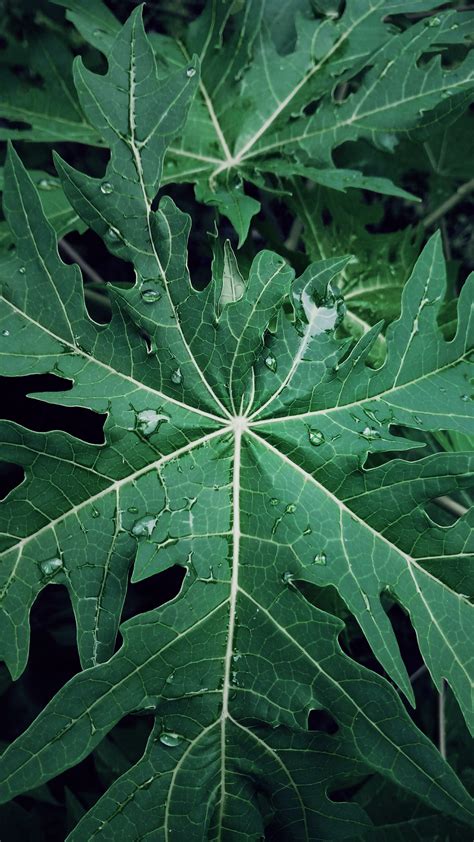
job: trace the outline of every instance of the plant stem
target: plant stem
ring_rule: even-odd
[[[303,223],[297,216],[293,222],[287,239],[284,244],[285,248],[291,251],[295,250],[298,244],[303,228]]]
[[[429,228],[454,207],[467,195],[474,189],[474,178],[473,178],[463,184],[447,199],[437,208],[422,221],[423,228]]]
[[[456,516],[461,517],[467,513],[468,509],[464,506],[451,498],[447,496],[440,496],[433,501],[443,508]]]
[[[418,668],[410,677],[410,683],[412,684],[427,671],[427,668],[425,664],[424,664]]]
[[[439,733],[439,750],[442,757],[446,759],[446,734],[445,711],[445,688],[446,686],[443,678],[441,685],[438,702],[438,711]]]
[[[90,280],[105,287],[105,283],[103,279],[96,271],[80,254],[74,247],[72,247],[64,238],[59,241],[59,248],[69,257],[80,266],[84,274],[88,276]]]

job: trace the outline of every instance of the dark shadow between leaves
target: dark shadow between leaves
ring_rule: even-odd
[[[29,429],[39,432],[61,430],[92,444],[101,444],[105,442],[103,427],[107,416],[82,407],[63,406],[42,402],[40,394],[35,398],[27,396],[32,393],[39,393],[43,391],[54,391],[63,392],[72,389],[72,381],[49,374],[9,378],[0,376],[0,389],[4,395],[9,395],[2,408],[2,418],[16,422]]]

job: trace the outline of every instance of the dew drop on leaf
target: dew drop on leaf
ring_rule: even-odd
[[[166,681],[167,684],[171,684],[173,681],[175,677],[175,673],[173,672],[167,676]]]
[[[43,575],[48,577],[52,576],[56,573],[63,568],[63,562],[59,557],[55,557],[50,559],[42,561],[40,564],[40,568]]]
[[[308,525],[304,530],[302,534],[306,536],[312,533],[312,528]]]
[[[308,429],[308,436],[310,444],[317,447],[324,443],[325,439],[324,434],[320,430],[314,429]]]
[[[150,515],[146,515],[135,522],[132,527],[131,532],[135,537],[150,537],[152,533],[156,523],[156,517]]]
[[[98,509],[94,507],[93,507],[91,511],[92,518],[98,518],[100,515],[100,513]]]
[[[100,187],[101,192],[105,195],[107,195],[111,194],[114,190],[114,189],[113,185],[109,182],[103,182]]]
[[[462,396],[461,394],[461,399],[463,402],[467,402],[471,399],[469,395],[465,394],[463,394]]]
[[[363,438],[369,441],[372,441],[381,437],[380,432],[372,427],[366,426],[360,434]]]
[[[2,336],[7,337],[11,334],[10,333],[9,330],[5,329],[3,330],[2,331]]]
[[[314,556],[313,563],[316,564],[324,566],[327,562],[327,557],[325,552],[324,551],[320,551]]]
[[[139,510],[138,509],[136,506],[129,506],[127,510],[128,512],[134,514],[138,513]]]
[[[22,266],[18,270],[21,275],[22,273],[22,275],[26,273],[26,267]]]
[[[277,361],[273,354],[268,354],[264,361],[266,367],[271,371],[275,373],[277,370]]]
[[[196,69],[192,67],[190,67],[186,70],[186,74],[188,78],[193,78],[196,73]]]
[[[436,16],[433,16],[424,21],[424,25],[430,27],[436,27],[440,26],[441,22],[440,18]]]
[[[140,294],[143,301],[147,303],[155,303],[161,298],[161,294],[158,290],[150,288],[145,288],[147,289],[142,290]]]
[[[58,189],[60,185],[58,180],[53,178],[42,178],[38,183],[38,187],[40,190],[47,191]]]
[[[176,385],[180,385],[181,384],[183,380],[183,376],[180,368],[176,368],[172,373],[170,378],[172,382]]]
[[[117,230],[113,228],[109,228],[106,234],[106,238],[110,241],[115,242],[119,241],[121,239],[120,234]]]
[[[162,744],[169,747],[175,747],[179,745],[183,741],[183,737],[175,732],[161,732],[159,739]]]
[[[137,428],[144,436],[148,436],[155,432],[163,422],[166,422],[170,420],[168,415],[154,410],[143,410],[138,412],[136,417],[137,423]]]
[[[278,505],[279,501],[277,498],[272,498],[270,499],[270,503],[273,507],[274,506]]]
[[[285,513],[294,513],[296,509],[296,508],[295,504],[288,504],[285,509]]]

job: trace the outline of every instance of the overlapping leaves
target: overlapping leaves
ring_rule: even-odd
[[[4,374],[50,371],[73,382],[70,389],[40,398],[105,413],[104,445],[91,445],[62,433],[39,434],[14,424],[2,424],[4,459],[22,465],[26,477],[3,505],[2,648],[12,673],[18,676],[28,656],[28,610],[42,586],[59,581],[69,589],[76,617],[80,655],[87,669],[71,681],[2,757],[2,800],[34,787],[85,757],[127,712],[152,710],[156,720],[144,757],[115,782],[69,838],[120,838],[130,831],[159,838],[246,838],[337,839],[370,836],[370,820],[358,804],[332,800],[332,793],[374,771],[435,809],[469,823],[473,814],[467,793],[429,741],[414,727],[387,681],[353,662],[338,646],[342,622],[313,604],[310,585],[335,587],[356,618],[387,675],[412,699],[410,683],[382,599],[396,601],[409,613],[434,682],[448,681],[469,719],[470,606],[441,560],[448,558],[458,570],[471,559],[469,515],[448,528],[432,523],[424,509],[431,499],[469,483],[472,457],[458,452],[410,460],[392,459],[368,469],[367,454],[399,452],[418,445],[396,435],[397,428],[472,430],[470,283],[462,290],[456,338],[445,343],[436,322],[446,285],[439,239],[429,242],[404,290],[401,316],[387,331],[387,360],[377,371],[365,364],[380,325],[350,348],[333,337],[344,310],[336,289],[348,258],[332,258],[311,264],[299,279],[278,255],[261,251],[244,278],[228,245],[216,254],[212,283],[201,293],[193,289],[186,265],[189,220],[167,197],[153,210],[165,148],[181,130],[198,78],[194,62],[160,85],[138,13],[133,14],[113,45],[105,78],[77,68],[82,107],[112,150],[105,177],[95,180],[58,160],[63,185],[72,207],[104,240],[111,251],[134,264],[137,280],[132,290],[111,289],[114,317],[106,327],[92,323],[85,310],[79,269],[62,264],[35,189],[13,152],[6,171],[5,210],[17,246],[8,275],[4,277],[1,334]],[[111,658],[130,565],[136,581],[178,564],[185,574],[180,594],[172,602],[122,625],[123,645]],[[309,734],[306,719],[313,708],[328,711],[338,729],[334,735]]]
[[[456,115],[472,95],[474,76],[472,54],[446,68],[440,61],[446,47],[468,48],[471,15],[442,11],[405,28],[408,18],[399,26],[400,17],[411,12],[427,12],[434,4],[417,0],[359,0],[346,5],[342,14],[297,0],[282,5],[269,0],[251,0],[243,5],[227,0],[208,0],[201,16],[176,37],[154,33],[152,43],[159,61],[158,74],[164,78],[171,70],[186,67],[193,53],[199,56],[201,67],[200,83],[185,126],[168,151],[163,183],[180,181],[196,183],[196,198],[215,206],[231,220],[243,242],[260,203],[245,185],[274,189],[273,175],[305,174],[309,178],[339,191],[358,187],[398,196],[410,196],[387,178],[363,173],[357,152],[346,160],[345,168],[335,168],[331,152],[343,143],[363,138],[387,153],[393,152],[402,136]],[[54,107],[59,110],[58,120],[37,118],[35,109],[28,115],[28,102],[36,102],[34,94],[26,92],[25,114],[19,117],[31,123],[31,140],[66,139],[98,143],[97,133],[88,127],[69,82],[53,83]],[[98,0],[86,7],[71,0],[57,0],[85,39],[107,56],[120,26],[111,12]],[[12,120],[14,103],[4,104],[4,115]],[[71,108],[79,115],[70,120]],[[8,128],[5,136],[16,136]]]

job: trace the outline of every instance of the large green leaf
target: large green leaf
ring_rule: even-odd
[[[359,0],[346,4],[342,15],[321,13],[314,5],[296,0],[285,5],[284,13],[272,0],[253,0],[241,5],[228,0],[208,0],[202,14],[177,39],[154,33],[152,40],[159,62],[159,72],[186,66],[194,52],[199,55],[202,69],[198,92],[183,131],[168,151],[163,183],[180,181],[196,183],[196,198],[217,207],[235,226],[241,243],[246,237],[251,219],[259,210],[259,202],[244,189],[247,181],[265,187],[267,175],[307,174],[309,178],[338,190],[358,187],[407,198],[408,194],[385,177],[369,177],[357,168],[357,157],[350,169],[335,169],[331,152],[344,142],[364,138],[389,153],[408,132],[444,120],[470,98],[474,82],[472,54],[457,66],[444,69],[439,56],[448,44],[466,44],[466,27],[458,22],[466,17],[453,12],[443,12],[398,32],[389,16],[430,9],[434,4],[420,0]],[[95,2],[91,14],[73,0],[58,0],[84,37],[108,56],[118,24],[101,2]],[[362,73],[362,80],[355,91],[343,100],[332,98],[335,85],[342,86]],[[420,58],[433,54],[429,61],[421,63]],[[399,78],[406,80],[400,94]]]
[[[216,252],[212,280],[203,292],[193,288],[186,265],[189,219],[166,196],[153,211],[165,149],[182,127],[198,76],[193,64],[169,78],[159,109],[149,108],[155,92],[155,61],[136,11],[113,43],[107,76],[98,78],[79,65],[76,72],[84,109],[112,149],[105,177],[95,180],[58,161],[63,185],[73,208],[105,241],[111,252],[134,264],[137,283],[129,290],[110,288],[114,311],[109,326],[97,326],[85,312],[79,269],[62,264],[35,188],[14,152],[6,167],[5,212],[17,245],[5,278],[0,334],[4,375],[52,371],[72,387],[37,398],[106,414],[103,445],[92,445],[61,432],[37,433],[13,423],[2,423],[4,460],[22,465],[26,477],[3,504],[1,647],[12,674],[20,674],[28,653],[28,612],[40,589],[54,582],[67,586],[73,604],[84,671],[64,688],[2,757],[1,800],[36,786],[84,758],[128,711],[153,711],[156,722],[143,758],[116,781],[73,831],[70,839],[129,838],[131,826],[138,837],[210,839],[226,838],[351,839],[371,832],[366,811],[330,795],[374,772],[429,806],[467,824],[473,820],[471,800],[447,763],[411,721],[394,689],[381,677],[355,663],[338,646],[343,622],[319,607],[316,588],[334,587],[359,623],[386,675],[413,701],[411,686],[383,601],[386,594],[409,613],[426,664],[437,686],[446,678],[470,723],[472,608],[438,570],[443,558],[461,566],[471,558],[469,515],[442,529],[425,512],[431,500],[472,483],[472,455],[454,452],[404,460],[401,455],[420,443],[396,436],[397,428],[472,432],[470,283],[462,289],[456,338],[445,343],[436,322],[445,289],[444,261],[437,236],[426,246],[403,292],[401,316],[387,329],[387,358],[377,371],[365,364],[378,330],[374,328],[352,347],[334,338],[344,307],[335,290],[348,259],[334,257],[311,264],[297,280],[280,256],[262,250],[244,276],[228,244]],[[171,602],[122,625],[123,645],[111,656],[131,564],[135,582],[178,565],[185,575],[180,593]],[[311,710],[328,711],[338,732],[332,735],[307,732]],[[385,454],[386,460],[368,467],[368,454]]]

